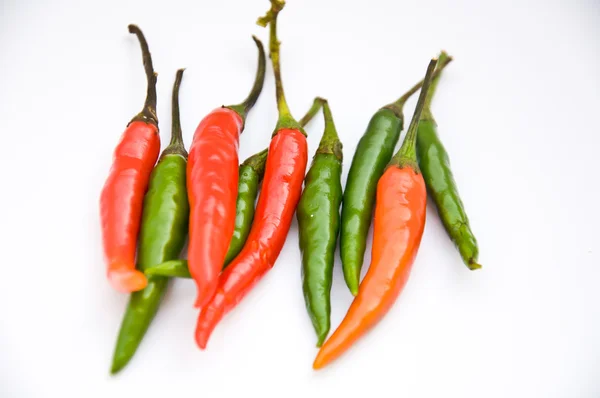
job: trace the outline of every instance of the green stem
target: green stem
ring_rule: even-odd
[[[157,96],[156,90],[157,74],[154,72],[151,55],[148,44],[143,33],[139,27],[131,23],[128,27],[129,32],[136,35],[140,43],[145,71],[147,79],[147,94],[143,110],[130,121],[142,121],[158,126],[158,120],[156,112]]]
[[[393,111],[399,118],[403,118],[403,107],[409,98],[419,90],[424,84],[424,80],[421,80],[405,93],[397,100],[395,102],[383,107]],[[434,73],[434,77],[439,75],[448,63],[452,62],[452,57],[448,56],[442,61],[438,62],[438,67]]]
[[[275,132],[275,135],[282,128],[298,129],[304,133],[302,127],[292,116],[286,100],[281,78],[280,57],[280,43],[277,37],[277,18],[279,13],[285,5],[285,1],[281,0],[271,0],[271,8],[264,17],[259,18],[257,22],[259,25],[264,27],[269,23],[270,31],[269,42],[270,56],[275,77],[276,89],[276,94],[279,117]]]
[[[323,104],[326,100],[322,98],[318,97],[316,97],[313,102],[312,106],[311,107],[304,116],[300,119],[299,124],[303,127],[305,127],[321,108]]]
[[[324,127],[324,132],[318,147],[316,153],[333,154],[341,161],[343,160],[342,148],[342,144],[339,138],[327,100],[323,100],[323,113],[325,126]]]
[[[252,37],[258,49],[258,53],[259,53],[257,70],[253,86],[247,98],[241,103],[237,105],[226,106],[238,113],[244,122],[249,112],[255,104],[262,90],[265,78],[266,62],[266,58],[264,48],[262,42],[255,36]]]
[[[421,120],[434,120],[431,111],[431,103],[433,98],[439,81],[441,76],[441,72],[445,63],[450,57],[445,51],[441,51],[441,52],[438,58],[438,66],[436,70],[438,72],[433,79],[426,99],[421,117]]]
[[[185,69],[179,69],[177,72],[172,94],[172,124],[171,139],[169,144],[160,157],[170,154],[178,154],[186,158],[188,155],[183,142],[181,125],[180,121],[179,98],[179,92],[183,74]]]
[[[406,166],[411,167],[417,172],[419,172],[416,156],[416,142],[418,126],[420,118],[433,77],[435,68],[437,63],[437,59],[432,59],[429,63],[425,77],[423,80],[423,88],[420,93],[418,101],[409,127],[403,143],[399,150],[390,161],[390,166],[393,165],[402,168]]]

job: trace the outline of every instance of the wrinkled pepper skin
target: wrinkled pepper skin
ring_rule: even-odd
[[[434,202],[441,220],[448,234],[457,247],[464,262],[471,269],[477,269],[482,267],[477,263],[479,253],[477,241],[470,227],[469,221],[461,199],[458,190],[451,168],[448,154],[438,135],[436,122],[432,119],[420,120],[417,138],[417,153],[419,161],[419,165],[424,177],[430,197]]]
[[[149,267],[178,257],[184,245],[187,234],[189,208],[186,190],[186,159],[180,155],[171,154],[163,157],[153,171],[150,180],[149,188],[144,200],[144,204],[138,254],[138,268],[142,271]],[[140,343],[157,311],[167,286],[168,278],[157,276],[149,276],[146,288],[131,295],[121,327],[115,350],[111,372],[115,373],[122,369],[129,361],[136,351]]]
[[[239,137],[243,130],[245,121],[249,112],[255,104],[263,88],[266,65],[266,58],[263,44],[253,36],[258,52],[258,64],[254,83],[246,99],[238,105],[224,106],[214,110],[205,117],[197,127],[189,153],[187,176],[189,202],[191,206],[188,257],[190,272],[196,283],[197,289],[196,307],[204,307],[216,292],[219,276],[226,258],[236,223],[236,200],[238,195],[239,163],[238,155]]]
[[[301,192],[307,163],[307,144],[305,136],[301,130],[283,128],[271,140],[262,189],[257,204],[254,222],[247,240],[242,250],[220,276],[216,293],[207,306],[202,308],[198,320],[196,332],[196,340],[200,348],[204,349],[213,330],[226,313],[233,309],[273,266],[285,242]]]
[[[184,69],[180,69],[177,73],[173,91],[173,121],[171,141],[162,154],[150,177],[148,190],[145,195],[144,199],[139,240],[137,267],[142,272],[152,266],[171,260],[177,259],[185,243],[188,228],[189,208],[186,187],[186,176],[187,154],[183,143],[180,123],[178,95]],[[147,285],[143,290],[135,292],[131,295],[121,326],[114,353],[111,373],[117,373],[128,363],[135,353],[157,311],[167,286],[168,279],[160,276],[149,276]]]
[[[340,239],[340,251],[345,281],[353,295],[357,295],[360,279],[360,272],[363,262],[367,238],[371,222],[376,192],[377,183],[393,154],[403,127],[403,119],[391,110],[383,107],[373,115],[365,132],[359,142],[351,164],[343,197]]]
[[[104,259],[108,281],[115,290],[125,293],[142,290],[148,284],[145,275],[136,268],[136,250],[144,197],[149,182],[149,178],[160,152],[160,141],[156,108],[156,86],[157,78],[153,68],[152,59],[148,44],[143,33],[137,25],[128,25],[129,32],[136,35],[140,43],[147,82],[147,93],[143,110],[130,121],[113,153],[112,165],[100,195],[100,218]]]
[[[224,268],[234,259],[241,250],[246,241],[253,222],[256,198],[258,194],[260,182],[263,178],[268,149],[264,150],[251,156],[242,163],[239,170],[238,193],[236,207],[236,220],[234,232],[231,240],[227,256],[223,268]],[[171,260],[148,268],[144,271],[146,275],[155,275],[184,278],[191,278],[187,260]]]
[[[256,196],[258,195],[259,185],[263,177],[268,150],[266,149],[247,159],[239,168],[238,193],[236,203],[236,214],[234,230],[225,259],[224,268],[234,259],[241,250],[249,234],[254,216]]]
[[[285,4],[282,0],[271,0],[272,7],[265,17],[259,19],[258,23],[263,26],[270,22],[269,47],[275,81],[279,118],[270,143],[262,188],[257,203],[254,220],[248,238],[241,251],[220,276],[215,294],[207,305],[202,308],[198,318],[195,336],[198,347],[204,349],[213,330],[227,312],[232,310],[274,265],[284,245],[301,193],[308,158],[306,135],[301,125],[292,117],[285,99],[281,77],[279,57],[279,41],[276,34],[276,17]]]
[[[332,283],[334,260],[340,221],[340,208],[343,192],[341,183],[342,163],[342,145],[336,132],[328,103],[324,101],[323,108],[325,123],[325,130],[305,180],[305,186],[297,208],[297,215],[299,230],[299,243],[302,259],[302,286],[306,307],[317,336],[317,346],[320,347],[327,336],[330,328],[330,315],[331,311],[330,294]]]
[[[143,202],[149,179],[160,150],[160,139],[156,125],[139,121],[133,121],[127,128],[114,152],[113,161],[110,172],[102,191],[100,201],[103,248],[107,266],[107,275],[112,287],[121,292],[127,292],[138,291],[146,286],[147,281],[143,273],[135,269],[137,239],[140,227],[140,220]]]
[[[238,113],[228,108],[218,108],[207,115],[198,126],[189,153],[189,160],[187,170],[187,178],[189,201],[191,209],[190,220],[188,258],[190,272],[197,285],[198,295],[196,306],[202,307],[210,300],[216,291],[218,280],[235,226],[236,204],[239,166],[238,153],[239,137],[242,131],[243,121]]]

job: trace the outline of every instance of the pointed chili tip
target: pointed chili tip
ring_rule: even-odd
[[[126,362],[115,360],[114,361],[112,364],[109,372],[111,376],[113,376],[120,372],[125,366],[127,362],[125,361]]]
[[[471,260],[468,265],[468,268],[473,271],[475,270],[482,269],[482,265],[472,260]]]
[[[348,288],[353,297],[357,296],[359,288],[360,282],[360,280],[358,276],[349,283],[347,283]]]
[[[206,349],[207,343],[210,336],[210,332],[208,332],[203,329],[199,329],[196,331],[195,338],[196,342],[199,348],[202,350]]]
[[[323,344],[326,339],[328,332],[328,330],[320,334],[319,333],[318,340],[316,346],[318,348],[320,348]]]
[[[314,370],[319,370],[323,368],[326,364],[326,363],[323,359],[321,353],[323,351],[319,351],[314,361],[312,366]]]
[[[110,271],[108,275],[109,280],[112,286],[117,290],[124,293],[129,293],[141,290],[145,288],[147,284],[147,279],[145,275],[141,272],[137,270],[131,270],[127,269],[125,270],[118,270]]]

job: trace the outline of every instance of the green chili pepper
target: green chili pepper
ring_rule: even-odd
[[[417,144],[417,153],[421,170],[429,193],[435,204],[443,224],[448,234],[457,247],[464,262],[470,270],[475,270],[482,267],[478,262],[478,247],[476,239],[470,228],[469,222],[452,173],[449,158],[447,152],[439,138],[437,131],[437,125],[432,115],[430,106],[440,75],[433,80],[418,127]],[[438,58],[440,63],[450,57],[443,51]]]
[[[149,267],[178,257],[185,243],[188,228],[189,206],[186,191],[186,173],[187,153],[183,145],[179,115],[178,96],[183,70],[178,70],[173,90],[173,121],[171,141],[162,154],[150,177],[149,186],[144,201],[139,241],[137,267],[143,271]],[[156,313],[167,286],[168,278],[153,276],[148,278],[148,283],[146,288],[131,295],[120,330],[115,349],[111,371],[112,375],[119,372],[129,361],[135,353]]]
[[[340,219],[339,211],[342,199],[341,175],[342,169],[342,144],[339,139],[327,101],[323,99],[323,111],[325,122],[325,127],[323,135],[305,180],[305,186],[297,208],[297,216],[299,227],[299,242],[302,258],[302,285],[306,307],[318,338],[317,347],[322,345],[330,329],[330,292],[332,284],[334,257],[339,229]]]
[[[420,89],[423,80],[413,87],[395,102],[381,108],[373,115],[365,132],[359,142],[352,160],[343,197],[341,220],[340,247],[344,278],[349,289],[353,295],[357,294],[360,281],[360,273],[363,262],[367,237],[371,222],[377,183],[393,154],[402,129],[404,120],[403,111],[403,106],[410,96]],[[452,58],[447,58],[438,68],[438,74]]]
[[[146,276],[152,276],[156,275],[163,276],[183,278],[191,279],[191,275],[188,268],[188,264],[187,260],[170,260],[148,268],[144,271]]]
[[[264,175],[264,172],[268,150],[266,149],[246,159],[240,166],[239,171],[238,193],[236,205],[236,211],[235,228],[224,263],[224,268],[236,257],[243,247],[249,234],[254,216],[255,206],[255,201],[258,194],[258,187]]]
[[[243,247],[250,231],[254,215],[256,198],[258,194],[259,185],[264,175],[264,172],[268,150],[266,149],[251,156],[242,163],[239,169],[238,194],[236,204],[236,215],[234,231],[225,260],[223,269],[236,257]],[[145,270],[145,275],[157,275],[170,277],[191,278],[188,268],[188,263],[184,260],[173,260],[151,266]]]
[[[268,148],[245,160],[240,167],[239,173],[238,194],[236,205],[236,219],[234,232],[224,264],[224,268],[236,257],[243,247],[251,228],[254,215],[256,198],[258,194],[258,187],[263,177],[266,161],[268,154]],[[161,263],[156,263],[144,270],[146,275],[173,277],[190,278],[187,261],[183,260],[174,260]],[[311,120],[321,107],[323,101],[319,98],[316,98],[308,112],[299,122],[303,127]]]

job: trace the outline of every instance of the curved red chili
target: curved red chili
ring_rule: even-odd
[[[189,245],[188,252],[189,270],[196,283],[198,292],[195,306],[204,306],[215,293],[219,276],[235,226],[236,204],[238,180],[238,153],[239,137],[243,129],[245,118],[259,96],[263,86],[265,71],[265,56],[262,43],[254,37],[259,53],[259,64],[254,85],[247,99],[239,105],[218,108],[209,113],[200,123],[195,133],[189,152],[187,171],[187,189],[190,208]]]
[[[148,185],[150,174],[156,162],[160,148],[160,141],[156,111],[156,79],[148,46],[142,31],[136,25],[129,25],[129,32],[135,34],[140,41],[147,80],[147,96],[143,110],[131,120],[123,134],[114,152],[112,166],[101,193],[100,206],[103,248],[107,269],[107,276],[112,286],[117,290],[123,292],[131,292],[143,289],[148,283],[143,273],[135,269],[136,246],[144,196]]]
[[[221,318],[241,301],[246,294],[274,264],[284,244],[300,196],[307,163],[307,146],[305,134],[301,126],[290,114],[285,98],[281,81],[279,62],[279,45],[276,35],[276,20],[278,12],[283,8],[284,2],[272,0],[272,8],[265,18],[258,20],[263,27],[270,22],[270,53],[276,81],[276,90],[279,114],[279,119],[269,149],[262,189],[258,201],[253,224],[247,240],[242,250],[220,277],[216,293],[208,305],[201,310],[196,329],[196,340],[200,348],[204,349],[212,331]]]

